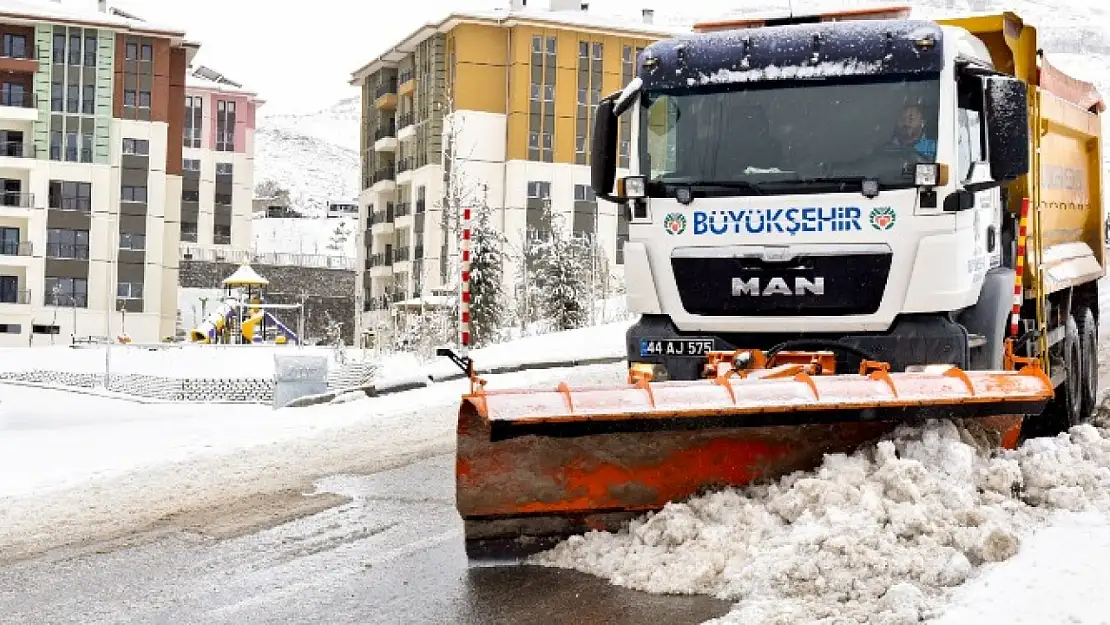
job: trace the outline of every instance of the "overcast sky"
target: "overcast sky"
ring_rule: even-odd
[[[350,73],[422,24],[441,17],[452,10],[507,8],[509,0],[218,0],[108,0],[112,4],[152,21],[185,29],[189,38],[203,44],[195,62],[212,67],[258,92],[269,103],[263,108],[269,113],[319,110],[346,96],[358,95],[347,83]],[[591,0],[591,11],[608,14],[637,13],[643,8],[653,8],[661,19],[678,3],[655,0]],[[683,13],[698,16],[742,6],[786,6],[787,0],[682,0]],[[548,6],[547,0],[530,0],[529,5]],[[67,3],[87,1],[95,5],[95,0],[63,0]]]

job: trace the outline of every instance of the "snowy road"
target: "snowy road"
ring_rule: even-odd
[[[667,623],[698,623],[727,612],[729,604],[704,597],[661,597],[615,587],[593,576],[544,568],[468,569],[462,549],[461,524],[454,509],[452,448],[460,382],[385,398],[310,409],[205,412],[188,406],[135,406],[106,415],[108,401],[77,395],[85,415],[100,415],[100,434],[80,417],[60,415],[46,406],[75,401],[69,392],[2,387],[11,416],[0,440],[0,475],[17,476],[0,485],[0,623],[235,622],[522,623],[544,612],[548,623],[640,623],[660,617]],[[614,381],[624,373],[621,364],[492,376],[490,386]],[[80,474],[93,478],[77,489]],[[173,463],[153,462],[161,454]]]

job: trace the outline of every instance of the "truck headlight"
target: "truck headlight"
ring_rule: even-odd
[[[915,173],[915,186],[937,186],[939,175],[939,166],[935,164],[917,163]]]
[[[642,176],[632,176],[623,178],[620,182],[623,189],[619,194],[628,199],[636,199],[646,197],[646,179]]]

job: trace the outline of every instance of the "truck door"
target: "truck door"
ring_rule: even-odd
[[[957,176],[962,184],[990,181],[990,168],[986,151],[986,129],[984,121],[982,82],[971,76],[961,79],[959,87],[957,122],[958,131],[957,142],[958,153]],[[974,193],[974,207],[970,210],[974,232],[973,247],[968,266],[968,271],[976,282],[982,279],[988,270],[1000,265],[1002,259],[1001,232],[1003,209],[999,187]]]

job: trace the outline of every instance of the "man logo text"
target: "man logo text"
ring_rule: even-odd
[[[780,295],[792,296],[815,295],[824,295],[825,291],[824,277],[815,277],[812,281],[802,277],[794,277],[792,287],[785,279],[777,277],[772,278],[763,285],[758,277],[748,278],[732,278],[732,294],[737,297],[744,296],[754,297]]]

